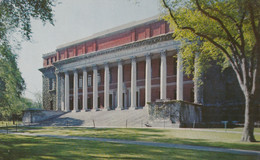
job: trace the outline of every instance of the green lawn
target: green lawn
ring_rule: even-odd
[[[165,159],[167,160],[172,159],[203,159],[220,160],[221,159],[230,160],[234,159],[239,160],[254,160],[259,157],[253,156],[238,155],[223,153],[209,152],[189,150],[175,149],[162,148],[156,147],[150,147],[134,145],[119,144],[88,141],[77,140],[61,139],[41,137],[36,137],[0,134],[0,160],[26,160],[30,159],[34,160],[45,159],[51,160],[62,159],[62,160],[69,159],[131,159],[149,160],[152,159],[158,160]]]
[[[17,123],[18,125],[22,123],[22,121],[15,121],[15,124],[13,124],[13,121],[0,121],[0,127],[6,127],[6,125],[9,126],[15,126]]]
[[[23,128],[17,131],[22,132],[36,133],[47,134],[62,135],[79,136],[94,137],[103,138],[120,139],[131,140],[146,141],[159,142],[181,144],[197,145],[206,146],[220,147],[238,149],[252,150],[256,150],[260,151],[260,135],[254,135],[259,142],[251,143],[240,142],[241,134],[226,132],[216,132],[204,131],[192,130],[188,129],[184,130],[176,129],[155,129],[147,128],[143,129],[139,128],[140,129],[132,128],[95,128],[97,129],[89,128],[81,128],[73,127],[69,128],[63,127],[40,127],[34,128],[26,127],[28,128]],[[258,134],[259,129],[255,130]]]

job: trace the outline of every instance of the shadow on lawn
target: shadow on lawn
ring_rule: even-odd
[[[73,118],[65,117],[67,118],[62,118],[50,119],[40,122],[39,126],[40,125],[41,126],[80,126],[82,125],[84,121],[82,120],[77,119]]]
[[[248,158],[255,159],[256,157],[245,156],[241,155],[233,155],[221,153],[208,152],[188,150],[174,149],[163,148],[153,147],[149,147],[134,145],[118,144],[97,142],[89,141],[61,139],[41,137],[29,137],[13,135],[6,135],[0,134],[0,159],[8,160],[9,159],[137,159],[135,160],[142,159],[212,159],[210,160],[219,159],[246,159]]]
[[[192,145],[201,146],[208,146],[226,148],[246,149],[249,150],[256,150],[260,151],[260,142],[251,143],[239,142],[239,138],[237,142],[215,142],[210,140],[204,139],[179,138],[175,137],[171,138],[166,138],[168,137],[163,134],[159,134],[167,131],[168,130],[152,129],[138,129],[130,128],[126,129],[114,128],[107,128],[87,129],[87,130],[83,128],[80,129],[82,132],[76,134],[74,133],[73,132],[73,128],[69,129],[72,131],[70,134],[72,136],[93,137],[100,138],[120,139],[124,140],[145,141],[150,141],[167,143],[180,144]],[[211,138],[214,140],[214,137]],[[134,134],[137,133],[139,134]]]

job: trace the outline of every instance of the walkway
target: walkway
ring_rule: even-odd
[[[186,149],[202,151],[218,152],[235,154],[250,155],[258,156],[259,159],[260,157],[260,151],[246,150],[235,149],[221,148],[214,147],[196,146],[191,145],[175,144],[162,143],[152,142],[136,141],[122,140],[116,139],[96,138],[87,137],[71,136],[53,135],[29,133],[17,133],[13,132],[9,134],[13,134],[27,136],[46,137],[56,138],[67,139],[86,140],[91,141],[106,142],[113,143],[128,144],[141,145],[145,146],[162,147],[169,148]],[[7,133],[3,131],[5,130],[0,130],[0,133]]]

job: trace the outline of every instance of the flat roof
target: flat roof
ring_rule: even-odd
[[[42,58],[46,58],[50,56],[56,55],[56,51],[51,51],[53,52],[46,53],[42,55]]]
[[[127,29],[129,29],[142,25],[151,23],[159,20],[159,15],[158,15],[156,16],[155,16],[138,21],[134,21],[123,25],[119,26],[103,31],[99,32],[85,38],[84,38],[70,42],[57,46],[57,49],[61,49],[64,48],[77,44],[81,43],[97,38],[104,37],[109,35],[114,34],[121,31],[121,32]]]

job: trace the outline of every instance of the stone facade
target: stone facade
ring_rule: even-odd
[[[56,81],[55,68],[53,67],[47,67],[49,68],[41,69],[42,74],[43,72],[42,79],[42,87],[43,85],[42,91],[43,103],[44,109],[49,110],[57,110],[56,105]]]
[[[201,105],[183,101],[177,101],[171,100],[173,101],[161,101],[150,103],[149,104],[149,110],[148,108],[149,113],[149,117],[150,123],[155,124],[161,121],[170,120],[174,127],[193,127],[193,125],[197,124],[197,126],[202,123],[202,111],[203,109]]]
[[[63,114],[64,114],[64,112],[58,111],[52,111],[48,110],[50,111],[44,110],[34,110],[30,109],[32,110],[25,110],[23,113],[23,118],[22,120],[25,125],[28,124],[34,123],[38,123],[40,122],[48,119],[57,117]]]

